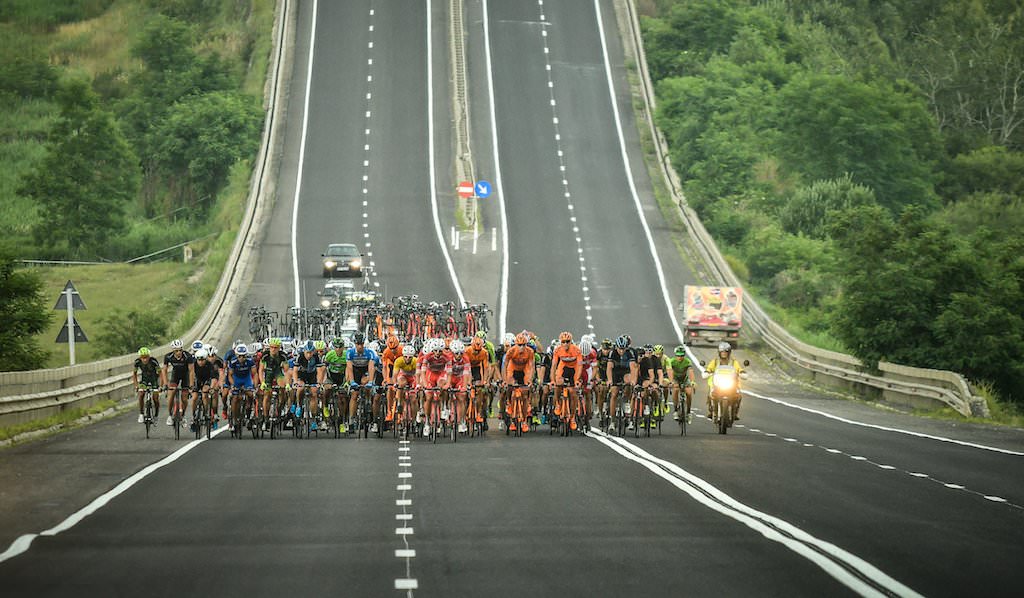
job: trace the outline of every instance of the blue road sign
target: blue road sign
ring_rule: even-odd
[[[480,198],[486,198],[490,196],[492,189],[491,184],[486,181],[481,180],[476,182],[474,189],[476,195]]]

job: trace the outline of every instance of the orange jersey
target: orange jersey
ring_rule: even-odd
[[[395,349],[385,348],[381,354],[381,360],[384,371],[384,376],[390,379],[394,364],[398,358],[402,357],[402,352],[403,348],[400,343]]]
[[[569,370],[574,370],[574,381],[579,382],[582,371],[583,356],[578,346],[571,343],[559,345],[554,351],[552,357],[552,367],[554,374],[552,379],[558,383],[566,377],[562,373]]]
[[[475,349],[471,346],[465,350],[465,354],[472,368],[477,368],[486,366],[489,362],[489,353],[485,347],[478,348],[480,350]]]
[[[532,371],[535,361],[535,355],[534,350],[527,346],[513,345],[507,350],[505,355],[506,365],[506,372],[514,370],[517,371]]]

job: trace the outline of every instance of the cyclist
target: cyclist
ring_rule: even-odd
[[[583,368],[583,356],[581,350],[573,342],[573,335],[567,331],[562,331],[558,339],[559,345],[553,349],[551,359],[552,381],[555,388],[556,398],[556,406],[560,394],[565,386],[571,386],[569,397],[570,397],[569,414],[563,414],[556,410],[555,415],[561,417],[568,417],[570,422],[570,429],[575,431],[577,427],[574,415],[578,407],[576,387],[581,384]]]
[[[185,351],[181,339],[174,339],[171,344],[172,351],[164,357],[165,378],[169,392],[169,405],[167,425],[174,426],[173,416],[176,406],[174,402],[176,391],[180,388],[183,394],[192,385],[195,377],[194,366],[195,360],[192,354]],[[184,403],[188,402],[186,397],[182,396],[177,399]]]
[[[412,401],[415,395],[409,393],[414,393],[416,386],[417,360],[415,347],[407,342],[402,349],[402,356],[396,359],[394,366],[392,379],[396,389],[396,399],[402,402],[402,410],[408,419],[413,412]]]
[[[449,376],[451,392],[456,404],[456,414],[458,423],[458,431],[463,434],[469,430],[465,419],[467,400],[467,391],[470,381],[470,360],[466,357],[464,343],[458,339],[453,339],[448,347],[451,353],[451,363]]]
[[[323,380],[325,371],[324,365],[317,352],[316,342],[321,342],[309,340],[302,348],[301,352],[294,361],[294,386],[296,390],[296,404],[295,413],[296,417],[301,417],[303,412],[303,398],[304,390],[309,390],[309,413],[315,415],[318,411],[317,405],[318,391],[318,386]],[[314,417],[310,425],[311,430],[317,430],[316,418]]]
[[[279,414],[270,414],[270,402],[273,387],[279,387],[286,392],[291,388],[287,382],[290,372],[287,358],[282,349],[282,342],[280,338],[271,338],[269,344],[269,349],[262,357],[259,362],[258,376],[260,384],[260,388],[263,393],[263,413],[267,416],[278,416]],[[269,418],[266,423],[266,427],[269,431]],[[279,402],[278,406],[279,410],[281,406]]]
[[[477,413],[484,414],[483,395],[483,389],[490,380],[492,375],[492,352],[488,351],[480,331],[471,341],[465,353],[470,365],[471,382],[475,388],[475,397]],[[482,426],[487,430],[487,422],[485,418]],[[487,405],[488,411],[491,406]]]
[[[536,364],[534,350],[528,346],[528,339],[526,333],[520,333],[514,337],[514,344],[507,349],[505,353],[503,376],[506,387],[503,392],[499,407],[504,414],[508,400],[512,393],[511,385],[528,385],[533,384]],[[524,433],[529,431],[528,423],[524,422]],[[513,420],[510,425],[516,426]]]
[[[660,368],[663,374],[661,379],[658,406],[658,416],[667,413],[667,407],[665,403],[669,395],[668,392],[671,382],[670,373],[670,360],[664,351],[664,346],[660,344],[656,344],[653,348],[654,355],[660,362]]]
[[[155,422],[159,414],[159,387],[166,385],[165,373],[156,359],[152,357],[149,347],[141,347],[138,351],[138,356],[134,363],[132,374],[133,386],[138,396],[139,412],[138,423],[144,423],[144,406],[143,397],[145,388],[154,389],[153,395],[154,409],[152,416]]]
[[[493,366],[496,362],[496,349],[493,343],[488,340],[486,331],[480,330],[475,333],[474,340],[479,338],[488,354],[489,361],[488,362],[491,367],[489,367],[487,372],[488,376],[484,381],[486,382],[494,378],[494,370]]]
[[[344,387],[347,364],[344,339],[337,337],[331,341],[331,349],[325,355],[323,359],[326,371],[325,386],[326,386],[325,397],[331,392],[340,392]],[[340,423],[340,432],[345,434],[346,430],[344,423]],[[345,419],[339,412],[339,419]],[[339,405],[345,404],[339,401]]]
[[[609,357],[606,374],[610,384],[609,412],[613,417],[617,408],[617,399],[621,384],[627,389],[626,396],[628,396],[629,386],[635,382],[638,369],[637,356],[630,346],[631,340],[628,335],[620,335],[616,340],[614,349]],[[609,435],[614,428],[614,422],[609,418]]]
[[[710,389],[713,384],[713,375],[719,365],[723,364],[732,366],[738,375],[743,374],[743,369],[738,361],[732,358],[732,347],[730,343],[726,342],[721,342],[718,346],[718,355],[708,363],[705,369],[708,373],[712,375],[708,377],[709,389],[707,404],[707,415],[708,419],[712,419],[712,415]],[[741,394],[737,392],[737,399],[734,405],[733,414],[733,420],[739,420],[738,414],[742,400]]]
[[[427,339],[424,348],[424,353],[418,361],[419,385],[424,389],[448,389],[449,377],[451,370],[451,354],[445,351],[444,340],[437,338]],[[434,405],[430,397],[425,397],[424,404],[425,417],[429,423]],[[424,426],[423,436],[429,436],[429,426]]]
[[[353,391],[350,396],[349,411],[349,417],[350,421],[356,417],[357,412],[358,386],[363,385],[373,387],[376,375],[376,355],[370,349],[365,346],[365,337],[363,333],[358,332],[353,335],[354,347],[348,349],[346,356],[346,376]],[[377,399],[374,395],[373,404],[373,412],[376,416],[377,406]]]
[[[662,368],[661,359],[655,355],[653,346],[649,344],[643,346],[642,351],[642,355],[638,362],[638,380],[645,393],[652,398],[653,405],[652,410],[655,417],[659,415],[658,407],[661,397],[661,385],[664,378],[664,372]],[[628,427],[632,428],[631,419]]]
[[[583,401],[584,416],[588,422],[592,414],[592,409],[591,400],[593,392],[593,384],[595,377],[594,369],[597,361],[597,353],[593,347],[594,339],[592,334],[582,338],[579,347],[582,357],[582,367],[581,382],[583,393],[579,398]]]
[[[530,346],[535,352],[535,366],[537,374],[536,400],[532,406],[532,424],[538,425],[547,423],[547,413],[546,408],[549,398],[553,391],[553,370],[551,361],[553,352],[558,343],[557,339],[552,339],[545,351],[540,351],[535,340],[531,340]]]
[[[669,368],[666,370],[672,383],[672,401],[675,405],[675,413],[674,418],[678,420],[685,416],[687,423],[692,423],[691,407],[695,381],[692,362],[687,355],[684,345],[679,345],[674,350],[675,357],[669,360]],[[679,400],[679,393],[681,387],[685,397],[685,410]]]
[[[243,343],[239,343],[232,350],[232,359],[228,362],[226,370],[227,381],[233,391],[232,398],[231,413],[237,423],[240,413],[240,393],[251,397],[255,390],[253,378],[257,371],[257,363],[249,354],[247,346]],[[262,361],[259,367],[263,368]],[[263,411],[266,413],[266,406]],[[250,425],[254,424],[250,421]]]
[[[194,365],[195,377],[195,382],[192,388],[190,408],[188,412],[194,414],[196,409],[201,406],[209,411],[212,422],[216,423],[216,389],[215,384],[220,375],[214,360],[210,358],[205,347],[197,350],[194,356],[196,361]],[[212,405],[202,403],[202,396],[207,394]],[[190,422],[190,428],[194,431],[195,423],[194,418]]]
[[[609,380],[608,375],[608,364],[612,355],[613,349],[613,343],[611,339],[605,337],[602,341],[596,355],[596,362],[595,397],[598,414],[606,415],[605,402],[607,397]]]

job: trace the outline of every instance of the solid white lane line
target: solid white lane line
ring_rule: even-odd
[[[496,121],[494,83],[493,85],[491,46],[489,31],[488,0],[482,0],[482,14],[489,109],[493,159],[495,179],[495,191],[497,195],[500,211],[501,239],[502,246],[501,267],[501,274],[499,284],[499,297],[497,322],[498,326],[499,337],[506,332],[510,257],[509,252],[509,241],[508,222],[504,191],[501,172],[501,164],[498,147],[498,133]]]
[[[60,523],[37,534],[25,534],[16,539],[6,551],[0,555],[0,563],[27,551],[35,538],[41,536],[51,537],[70,529],[87,517],[102,508],[112,500],[125,492],[150,474],[177,460],[200,444],[208,440],[204,437],[189,443],[162,459],[147,466],[124,480],[112,489],[101,495],[68,517]],[[213,432],[211,438],[229,429],[228,425]]]
[[[684,343],[684,336],[677,320],[668,289],[665,275],[651,231],[643,211],[643,207],[637,191],[624,138],[619,107],[615,92],[600,4],[599,0],[594,0],[594,6],[600,37],[605,70],[610,100],[620,147],[621,155],[629,188],[641,223],[656,270],[663,299],[671,322],[679,343]]]
[[[437,194],[437,178],[435,160],[434,94],[433,89],[433,48],[432,25],[433,19],[430,0],[425,0],[427,28],[426,34],[427,88],[428,156],[430,179],[430,199],[436,237],[442,251],[451,281],[455,289],[460,305],[466,305],[466,300],[451,258],[441,227]]]
[[[1024,452],[1015,451],[1007,449],[923,433],[897,428],[862,422],[838,416],[822,411],[802,406],[744,389],[742,393],[764,400],[795,409],[814,414],[847,424],[889,432],[896,433],[943,442],[978,449],[1016,456],[1024,456]]]
[[[835,579],[861,596],[885,596],[891,594],[902,596],[921,596],[917,593],[864,560],[826,541],[822,540],[779,518],[766,514],[738,501],[711,484],[672,463],[658,458],[623,439],[608,436],[593,429],[588,435],[624,457],[641,465],[681,490],[703,505],[741,523],[809,560]]]
[[[313,0],[311,28],[309,47],[302,126],[293,205],[291,233],[291,241],[294,293],[294,306],[301,306],[301,290],[299,278],[297,247],[297,222],[300,200],[308,122],[313,63],[315,44],[318,4],[318,0]]]

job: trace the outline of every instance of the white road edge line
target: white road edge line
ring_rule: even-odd
[[[1024,456],[1024,452],[1022,452],[939,436],[897,428],[868,423],[849,419],[822,411],[798,405],[744,389],[743,393],[757,398],[795,409],[814,414],[847,424],[889,432],[896,433],[943,442],[978,449],[1016,456]]]
[[[509,276],[509,246],[508,221],[502,179],[498,146],[494,88],[492,70],[491,46],[489,32],[488,0],[482,0],[482,14],[489,109],[495,181],[495,190],[500,208],[501,240],[502,247],[501,266],[501,276],[499,284],[498,327],[500,337],[506,332]]]
[[[656,268],[663,299],[679,343],[684,343],[684,336],[677,320],[667,286],[665,275],[651,231],[643,211],[642,205],[636,187],[625,142],[618,103],[616,98],[605,33],[599,0],[594,0],[594,7],[601,40],[601,44],[610,100],[612,106],[622,159],[629,188]]]
[[[35,538],[41,536],[51,537],[70,529],[87,517],[100,509],[112,500],[125,492],[147,476],[161,468],[172,463],[197,446],[208,439],[204,437],[193,441],[160,460],[149,465],[127,478],[110,490],[95,499],[87,505],[71,515],[59,524],[37,534],[25,534],[16,539],[6,551],[0,555],[0,564],[27,551]],[[220,434],[231,427],[225,426],[212,433],[211,437]]]
[[[302,127],[293,206],[291,233],[291,245],[294,279],[294,306],[301,306],[301,289],[299,279],[297,248],[297,223],[303,174],[305,150],[308,125],[308,119],[310,100],[310,94],[315,44],[318,4],[318,0],[313,1],[311,28],[307,69]]]
[[[427,68],[427,97],[428,137],[429,141],[428,156],[430,176],[430,194],[435,233],[445,259],[446,265],[461,306],[466,305],[466,300],[445,241],[440,222],[437,194],[437,179],[435,161],[435,129],[434,125],[433,62],[432,15],[431,0],[425,0],[427,21],[427,50],[426,54]]]
[[[917,592],[897,581],[864,560],[830,543],[820,539],[785,521],[757,510],[738,501],[709,483],[672,463],[658,458],[623,439],[609,437],[595,429],[587,434],[624,457],[641,465],[678,488],[703,505],[743,524],[770,540],[780,543],[797,554],[811,561],[836,580],[862,596],[882,596],[886,595],[848,570],[854,570],[861,576],[887,591],[900,596],[920,596]]]

